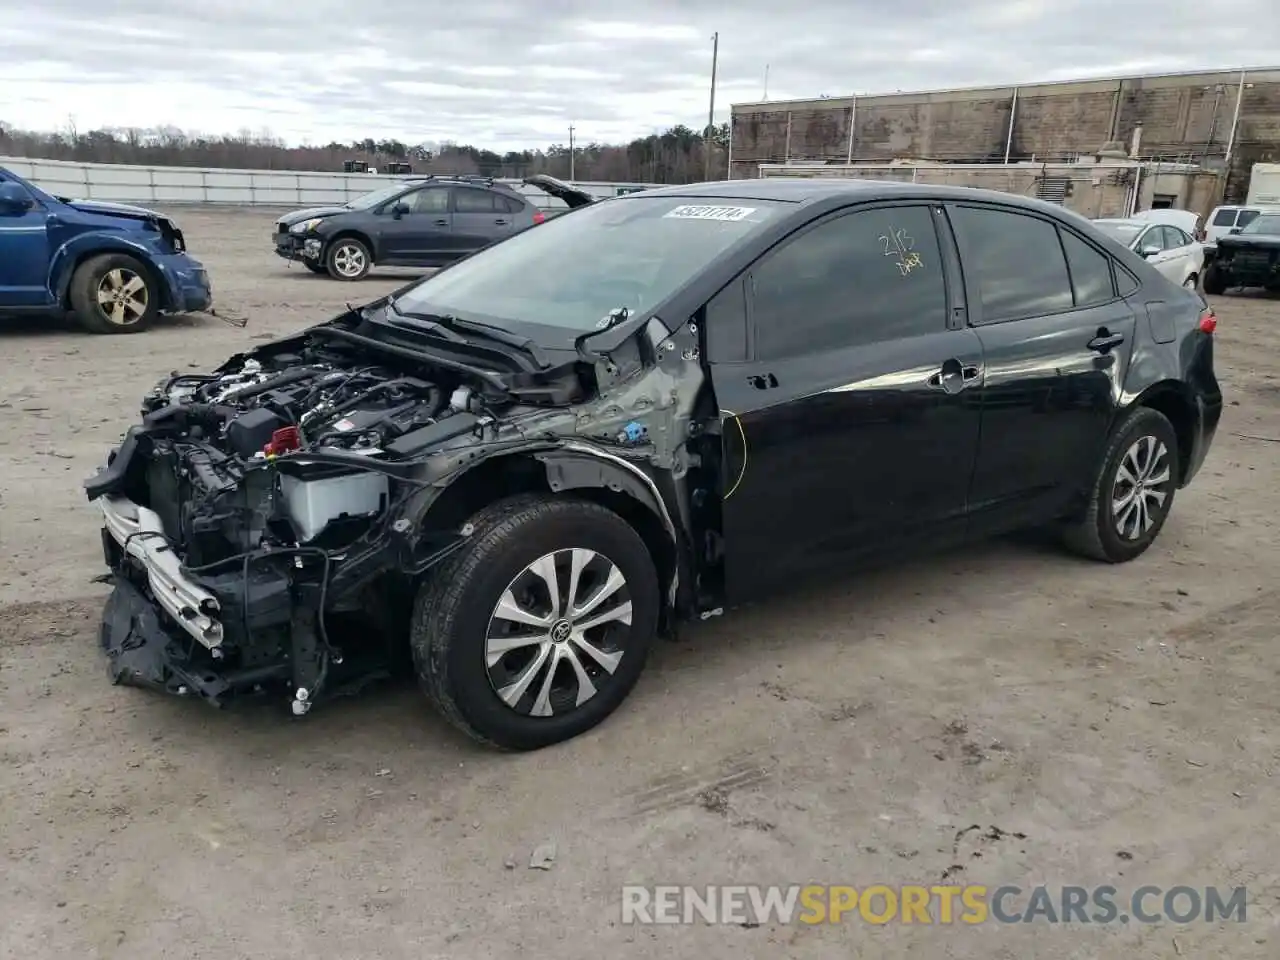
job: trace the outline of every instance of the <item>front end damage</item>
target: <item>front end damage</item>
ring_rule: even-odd
[[[366,309],[234,358],[210,374],[170,377],[145,399],[141,418],[84,488],[103,514],[102,543],[113,591],[104,608],[100,637],[113,681],[198,698],[219,706],[250,694],[280,694],[302,715],[320,698],[359,687],[402,666],[414,591],[441,561],[467,544],[469,516],[488,501],[527,490],[595,489],[628,498],[649,515],[671,561],[666,572],[669,603],[677,604],[688,542],[681,479],[694,466],[685,441],[701,377],[696,348],[675,349],[671,334],[656,320],[640,330],[629,347],[589,365],[579,356],[559,365],[508,358],[441,347],[370,321]]]

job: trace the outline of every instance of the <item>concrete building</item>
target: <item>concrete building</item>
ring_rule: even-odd
[[[1249,170],[1256,161],[1280,161],[1280,68],[1246,68],[1220,71],[863,96],[737,104],[731,107],[731,178],[757,177],[761,163],[887,161],[903,158],[970,163],[1020,161],[1071,162],[1096,155],[1107,143],[1129,146],[1139,130],[1137,157],[1195,164],[1227,173],[1223,184],[1228,201],[1245,198]]]
[[[886,164],[865,163],[813,164],[793,161],[787,164],[760,164],[758,177],[852,177],[988,189],[1042,199],[1058,203],[1088,218],[1131,216],[1136,211],[1162,207],[1191,210],[1206,216],[1220,197],[1220,176],[1197,165],[1103,157],[1072,163],[1017,162],[976,164],[909,161]]]

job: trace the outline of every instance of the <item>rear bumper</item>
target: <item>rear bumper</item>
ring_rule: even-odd
[[[1196,428],[1185,472],[1181,479],[1180,486],[1184,487],[1189,484],[1202,467],[1215,436],[1221,416],[1223,405],[1221,394],[1212,397],[1200,396],[1196,399],[1197,409]]]

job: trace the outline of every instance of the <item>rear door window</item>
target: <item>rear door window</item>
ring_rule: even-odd
[[[494,213],[496,208],[502,212],[506,212],[505,207],[495,208],[495,201],[500,199],[493,192],[471,188],[460,188],[456,190],[455,201],[455,213]]]
[[[956,205],[948,210],[961,245],[964,270],[975,278],[981,304],[981,323],[994,323],[1051,314],[1074,308],[1074,295],[1066,259],[1056,226],[1045,219],[1003,208]]]
[[[1236,226],[1243,227],[1250,223],[1259,216],[1261,211],[1254,209],[1241,209],[1237,219]]]
[[[1060,233],[1070,272],[1076,307],[1092,306],[1105,303],[1115,298],[1110,258],[1068,230],[1061,228]]]

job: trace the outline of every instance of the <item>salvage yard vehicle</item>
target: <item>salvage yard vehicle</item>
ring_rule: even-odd
[[[407,267],[441,267],[529,227],[543,223],[547,216],[509,185],[490,178],[433,176],[396,184],[371,192],[342,206],[311,208],[292,212],[277,219],[273,239],[277,256],[302,263],[308,270],[348,282],[363,279],[375,265]],[[584,192],[543,174],[524,180],[563,201],[571,208],[590,204],[594,199]]]
[[[584,732],[613,712],[636,683],[655,635],[830,571],[1033,526],[1056,525],[1073,550],[1112,564],[1138,558],[1159,535],[1177,493],[1200,469],[1223,409],[1212,358],[1216,318],[1201,299],[1071,212],[1045,202],[985,191],[868,181],[770,179],[670,187],[600,201],[509,239],[366,306],[232,358],[211,373],[174,375],[145,398],[142,418],[85,488],[104,513],[103,543],[113,585],[100,636],[115,679],[223,703],[253,691],[274,691],[300,715],[325,696],[411,657],[425,692],[451,722],[483,743],[533,750]]]
[[[1194,289],[1203,274],[1205,262],[1205,247],[1189,233],[1176,225],[1155,220],[1136,219],[1101,219],[1093,221],[1097,227],[1134,251],[1172,281]]]
[[[1231,233],[1218,239],[1217,255],[1204,280],[1204,289],[1208,294],[1220,294],[1233,287],[1263,287],[1272,291],[1280,290],[1280,212],[1273,214],[1264,214],[1252,219],[1244,228],[1233,228]]]
[[[6,169],[0,167],[0,313],[62,315],[70,311],[88,332],[108,334],[138,333],[148,328],[161,313],[208,310],[212,300],[209,278],[202,264],[188,254],[182,232],[172,220],[153,211],[119,204],[54,197]]]

